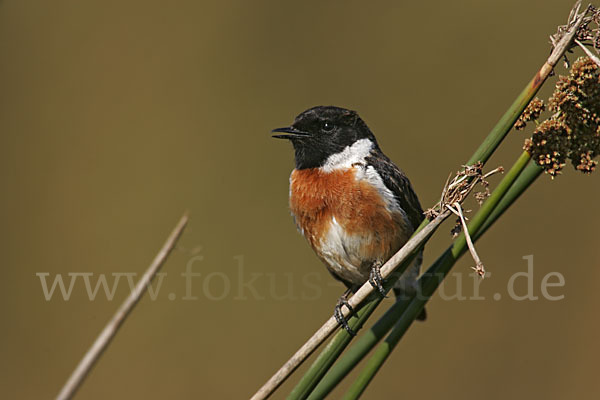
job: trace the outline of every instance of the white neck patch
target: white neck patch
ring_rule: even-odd
[[[354,164],[358,163],[365,164],[365,159],[370,153],[374,143],[369,139],[365,138],[357,141],[352,145],[347,147],[342,151],[328,157],[322,168],[325,172],[331,172],[337,169],[350,168]]]

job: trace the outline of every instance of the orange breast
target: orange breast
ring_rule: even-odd
[[[346,259],[342,261],[358,264],[374,260],[385,261],[405,243],[412,231],[408,226],[404,216],[399,210],[393,211],[389,210],[378,189],[366,180],[356,180],[355,169],[339,170],[331,172],[324,172],[318,169],[293,170],[290,180],[290,207],[299,228],[318,254],[328,238],[328,233],[334,218],[352,242],[351,254],[338,254]],[[363,265],[353,265],[361,270]],[[342,243],[342,248],[346,249],[346,244]]]

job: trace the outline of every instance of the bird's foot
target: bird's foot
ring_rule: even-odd
[[[334,316],[339,325],[343,327],[351,336],[356,336],[356,334],[349,325],[347,319],[343,314],[342,309],[343,306],[346,306],[350,313],[349,315],[354,313],[354,308],[350,305],[348,301],[348,297],[352,292],[349,288],[339,299],[334,309]]]
[[[369,281],[372,286],[379,291],[379,292],[383,297],[387,297],[385,289],[383,286],[383,279],[381,273],[381,269],[382,263],[379,261],[375,261],[372,266],[369,277]]]

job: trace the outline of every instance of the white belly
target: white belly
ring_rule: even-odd
[[[334,217],[331,221],[327,234],[322,238],[320,248],[318,254],[333,275],[346,283],[357,285],[361,285],[368,280],[372,267],[375,262],[385,263],[392,254],[381,255],[380,257],[376,257],[364,258],[364,248],[369,246],[375,238],[371,235],[348,235],[343,228]],[[410,267],[405,271],[395,287],[410,292],[414,291],[422,260],[422,254],[420,254]]]

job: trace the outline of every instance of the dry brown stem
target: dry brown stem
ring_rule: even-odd
[[[151,281],[160,268],[164,263],[181,235],[188,221],[188,216],[186,212],[181,218],[161,249],[156,256],[139,281],[134,289],[121,305],[111,319],[103,329],[77,366],[61,390],[56,399],[61,400],[71,399],[103,352],[108,346],[122,324],[146,291]]]

